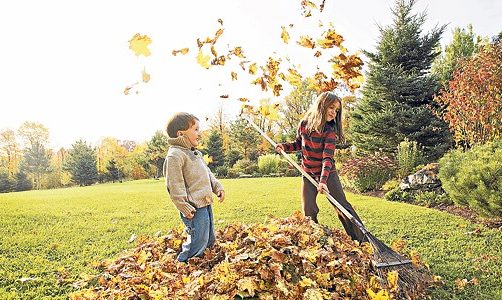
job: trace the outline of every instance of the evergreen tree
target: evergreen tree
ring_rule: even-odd
[[[9,192],[13,190],[14,184],[10,177],[9,176],[8,172],[0,171],[0,193],[5,193]]]
[[[148,156],[151,163],[155,166],[156,170],[156,174],[155,178],[160,178],[162,175],[162,170],[164,162],[169,146],[167,141],[167,137],[161,130],[157,130],[151,140],[147,143],[147,147],[146,152]]]
[[[113,181],[111,182],[119,181],[120,179],[120,170],[118,169],[116,161],[114,159],[110,159],[112,160],[108,161],[107,166],[106,165],[109,180]]]
[[[15,192],[16,191],[24,191],[31,190],[32,188],[32,184],[27,175],[27,174],[21,171],[16,174]]]
[[[411,13],[416,0],[397,0],[395,6],[392,11],[395,17],[393,25],[380,29],[381,34],[376,53],[366,53],[370,60],[367,82],[362,91],[363,96],[351,114],[351,122],[349,126],[349,132],[353,142],[359,148],[369,151],[381,151],[389,153],[395,153],[398,144],[406,138],[411,141],[415,141],[421,145],[428,161],[436,159],[451,146],[451,136],[445,123],[433,114],[429,106],[433,104],[433,96],[438,88],[437,80],[429,74],[429,70],[434,59],[437,55],[437,46],[445,27],[437,27],[423,36],[421,28],[425,21],[425,14],[415,15]]]
[[[209,135],[207,143],[207,153],[211,158],[212,156],[212,161],[209,165],[209,167],[213,170],[215,170],[217,166],[221,166],[224,164],[224,160],[223,141],[221,136],[219,132],[212,130]]]
[[[81,186],[85,186],[90,185],[96,182],[98,177],[97,167],[96,162],[96,154],[94,149],[90,146],[86,144],[83,140],[80,140],[73,144],[71,149],[69,150],[64,163],[64,169],[70,173],[73,181]]]

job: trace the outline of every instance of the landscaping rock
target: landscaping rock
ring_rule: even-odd
[[[438,177],[439,169],[439,163],[431,163],[426,166],[417,172],[404,178],[401,182],[399,186],[401,190],[406,191],[442,191],[441,182]]]

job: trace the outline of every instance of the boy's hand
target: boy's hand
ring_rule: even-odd
[[[326,184],[324,183],[319,183],[318,187],[317,189],[319,193],[324,194],[328,192],[329,192],[329,191]]]
[[[224,201],[225,196],[225,192],[222,190],[220,190],[217,194],[220,203]]]
[[[285,147],[281,144],[277,144],[275,149],[277,153],[281,153],[281,149],[283,151],[285,151],[284,148]]]

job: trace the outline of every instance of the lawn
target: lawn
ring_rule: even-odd
[[[170,228],[181,224],[177,214],[166,193],[162,181],[152,180],[137,181],[53,190],[0,194],[0,299],[66,299],[69,292],[75,290],[70,284],[84,274],[96,273],[91,264],[107,258],[114,258],[122,251],[135,246],[134,242],[129,242],[130,236],[151,236],[164,233]],[[441,276],[445,284],[432,291],[432,299],[502,299],[502,235],[500,230],[485,228],[444,212],[426,208],[348,193],[348,198],[372,233],[388,244],[397,238],[406,240],[409,248],[417,250],[436,276]],[[230,223],[239,221],[247,223],[262,222],[270,214],[280,217],[288,216],[293,212],[300,209],[300,178],[250,178],[246,179],[222,180],[226,190],[226,202],[214,204],[216,228],[221,228]],[[321,195],[318,200],[321,210],[318,221],[331,227],[341,227],[334,210]],[[465,278],[470,282],[462,288],[454,282]]]

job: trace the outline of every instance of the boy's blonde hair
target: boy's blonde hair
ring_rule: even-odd
[[[183,131],[188,129],[195,124],[196,121],[199,121],[199,119],[193,115],[189,113],[182,112],[178,112],[178,113],[173,114],[167,123],[166,129],[167,133],[170,138],[176,138],[177,136],[177,132],[179,131]]]
[[[330,106],[337,101],[340,102],[340,108],[337,112],[335,119],[335,132],[337,136],[338,140],[343,141],[342,124],[342,106],[341,99],[336,95],[332,92],[327,91],[320,94],[317,98],[315,102],[311,106],[304,119],[306,122],[306,128],[307,132],[311,133],[313,131],[322,132],[326,123],[327,117],[327,111]]]

